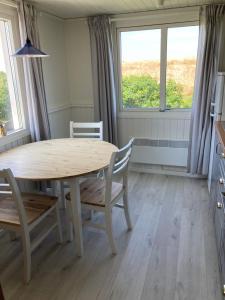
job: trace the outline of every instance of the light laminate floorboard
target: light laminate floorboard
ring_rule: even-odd
[[[78,259],[74,252],[74,242],[57,245],[54,233],[36,250],[32,257],[32,280],[29,285],[24,285],[22,281],[22,264],[21,247],[19,241],[11,242],[8,234],[0,234],[0,277],[7,300],[21,299],[62,300],[104,300],[108,299],[113,300],[222,300],[214,230],[211,213],[209,209],[209,198],[206,181],[180,177],[148,174],[130,173],[129,178],[129,196],[133,227],[131,232],[126,232],[126,226],[122,210],[114,208],[113,213],[114,231],[118,249],[118,254],[112,258],[107,239],[103,232],[88,228],[84,228],[84,258]],[[65,218],[63,210],[61,218]],[[101,220],[101,216],[95,216]]]

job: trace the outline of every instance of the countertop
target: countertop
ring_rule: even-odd
[[[220,142],[225,149],[225,121],[216,121],[215,124],[216,131],[218,135]]]

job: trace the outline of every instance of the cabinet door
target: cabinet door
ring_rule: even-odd
[[[225,295],[225,212],[224,207],[225,199],[224,195],[225,195],[224,189],[224,185],[219,183],[218,182],[217,195],[217,202],[215,202],[215,207],[216,205],[214,219],[215,227],[216,239],[218,252],[218,256],[219,268],[221,275],[221,282],[222,286],[221,289],[224,295]]]
[[[220,266],[221,278],[222,292],[225,297],[225,234],[223,229],[223,231],[221,241],[221,243],[219,253]]]
[[[213,204],[214,206],[214,202],[217,198],[218,178],[219,180],[220,174],[219,166],[220,158],[218,154],[217,155],[217,150],[219,143],[219,141],[217,135],[215,137],[215,143],[213,155],[213,159],[212,174],[211,188],[210,193],[212,201],[213,199]]]
[[[215,208],[214,221],[215,227],[216,239],[218,252],[220,252],[221,248],[221,242],[223,234],[224,226],[224,215],[223,204],[221,200],[221,196],[220,198],[218,194],[214,203],[215,203]],[[219,206],[222,205],[222,207]]]
[[[220,250],[220,245],[224,228],[225,218],[225,186],[222,180],[222,182],[221,183],[220,179],[223,178],[222,172],[220,167],[219,166],[220,173],[219,171],[219,176],[217,177],[217,181],[215,181],[215,189],[214,208],[215,206],[214,221],[216,234],[217,246],[218,250]]]

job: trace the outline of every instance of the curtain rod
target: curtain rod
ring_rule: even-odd
[[[164,26],[168,25],[169,26],[171,24],[191,24],[196,25],[194,24],[199,23],[199,19],[194,20],[194,19],[190,21],[181,21],[161,23],[155,24],[154,22],[154,27],[160,26]],[[132,28],[143,28],[149,25],[132,25]],[[130,26],[123,25],[125,26],[120,26],[118,27],[120,30],[128,28]]]
[[[120,17],[111,16],[110,19],[111,22],[124,21],[132,19],[144,19],[150,17],[147,15],[139,16],[135,14],[142,13],[148,13],[158,11],[156,12],[164,11],[168,11],[170,10],[181,9],[196,8],[205,7],[211,4],[220,5],[225,5],[225,1],[224,3],[219,2],[221,3],[211,3],[200,5],[191,5],[175,7],[165,8],[158,8],[144,11],[134,12],[125,13],[117,14],[117,16],[122,16]],[[131,16],[129,15],[134,14],[136,15]]]

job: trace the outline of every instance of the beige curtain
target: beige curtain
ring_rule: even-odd
[[[49,121],[47,109],[46,97],[42,66],[42,62],[41,58],[23,58],[24,62],[25,76],[27,97],[27,101],[29,117],[30,128],[32,140],[35,141],[43,140],[51,138]],[[37,12],[35,8],[32,4],[25,2],[23,6],[21,1],[18,9],[20,24],[21,40],[23,45],[26,39],[26,35],[24,15],[25,13],[25,17],[27,26],[27,33],[32,43],[36,48],[40,48],[39,36],[37,22]],[[25,8],[23,14],[23,7]]]
[[[210,151],[212,128],[212,119],[210,116],[210,108],[211,102],[214,98],[215,94],[216,80],[218,69],[220,46],[220,41],[222,26],[222,21],[225,14],[225,5],[210,5],[201,8],[200,13],[200,23],[199,42],[195,86],[193,107],[192,112],[189,149],[188,166],[188,171],[193,174],[206,175],[208,174]]]

